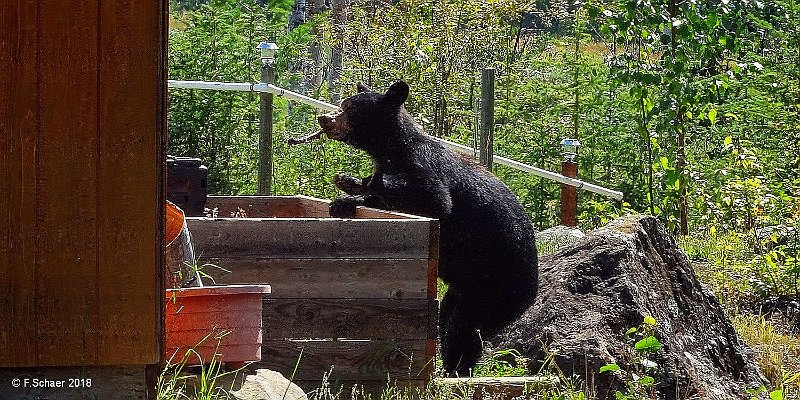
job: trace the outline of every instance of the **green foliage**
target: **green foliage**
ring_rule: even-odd
[[[763,386],[754,391],[753,395],[770,393],[780,394],[786,399],[800,399],[800,338],[787,334],[776,328],[762,316],[744,315],[735,315],[732,319],[733,324],[742,339],[753,349],[755,358],[771,385],[769,389]]]
[[[599,373],[612,373],[621,376],[627,387],[626,392],[616,391],[615,398],[621,400],[655,399],[657,394],[655,390],[655,380],[651,375],[658,365],[648,358],[661,349],[662,345],[655,336],[656,320],[652,317],[647,315],[639,326],[628,329],[625,334],[626,339],[630,342],[635,352],[625,363],[625,370],[616,363],[610,363],[600,368]]]
[[[312,39],[309,32],[324,21],[320,17],[289,33],[284,33],[285,19],[293,1],[268,2],[263,6],[254,1],[244,2],[224,0],[213,0],[192,10],[172,13],[174,23],[170,33],[170,79],[238,82],[259,81],[261,64],[254,49],[261,40],[276,40],[281,48],[276,61],[277,84],[284,87],[293,86],[301,77],[296,73],[289,73],[290,66],[303,56]],[[171,90],[169,101],[169,153],[178,155],[200,157],[209,168],[209,189],[211,193],[230,194],[254,194],[257,188],[259,113],[259,96],[250,93],[183,90]],[[330,176],[337,170],[369,172],[368,159],[338,143],[320,142],[302,146],[290,147],[285,143],[289,137],[302,135],[315,129],[316,111],[307,106],[293,105],[290,113],[288,101],[277,97],[275,101],[273,146],[275,163],[273,191],[278,194],[304,193],[326,198],[333,197],[336,192],[330,182]]]
[[[773,243],[773,247],[768,251],[762,254],[757,254],[752,261],[752,269],[755,275],[751,282],[759,291],[763,297],[784,296],[791,296],[795,298],[800,298],[800,262],[798,262],[798,241],[790,245],[776,245],[774,236],[767,241]]]
[[[705,3],[658,1],[596,1],[571,5],[558,2],[532,3],[515,0],[429,2],[405,0],[391,4],[366,0],[354,1],[345,24],[335,24],[323,13],[290,32],[284,31],[291,0],[272,2],[214,0],[201,5],[184,5],[173,10],[170,37],[170,78],[257,82],[261,66],[253,49],[260,40],[275,39],[281,47],[275,65],[278,84],[325,100],[350,95],[359,80],[380,90],[399,77],[410,82],[413,91],[406,107],[429,133],[472,146],[476,141],[480,68],[491,66],[497,70],[495,153],[557,172],[561,159],[558,143],[564,137],[577,136],[583,144],[580,157],[580,178],[625,192],[624,205],[583,191],[579,197],[579,217],[584,227],[595,227],[629,210],[655,213],[677,231],[683,207],[692,230],[729,229],[744,231],[800,214],[800,121],[797,114],[800,101],[800,7],[790,0],[757,6],[761,3],[738,1]],[[201,157],[210,168],[209,183],[212,193],[249,194],[256,191],[258,119],[258,96],[250,94],[171,90],[169,111],[170,153]],[[316,110],[277,98],[274,121],[274,193],[283,194],[301,193],[326,198],[337,195],[329,179],[337,171],[367,175],[371,169],[367,156],[338,143],[322,141],[294,147],[286,146],[286,139],[315,131]],[[559,185],[498,165],[494,172],[515,192],[539,228],[558,223]],[[334,49],[341,49],[343,64],[339,78],[327,83]]]
[[[622,49],[611,53],[612,80],[615,84],[628,86],[637,108],[636,120],[647,157],[648,199],[650,212],[662,216],[670,226],[675,227],[680,224],[685,235],[687,217],[687,187],[692,169],[687,156],[687,144],[695,125],[707,122],[715,126],[717,113],[714,104],[726,100],[731,82],[741,74],[742,69],[734,59],[740,55],[741,40],[739,35],[745,32],[751,7],[748,2],[697,3],[668,0],[638,2],[626,1],[602,4],[605,8],[601,13],[599,6],[590,7],[590,15],[602,16],[601,34]]]
[[[258,142],[258,104],[256,95],[233,92],[216,92],[185,90],[171,90],[169,100],[168,120],[169,136],[169,152],[176,155],[200,157],[209,166],[209,185],[212,193],[253,193],[256,185],[257,153],[253,152]],[[191,11],[172,13],[173,20],[181,23],[181,28],[170,29],[169,46],[169,75],[171,79],[218,81],[251,81],[259,79],[260,62],[254,55],[255,45],[268,34],[269,27],[264,24],[271,12],[251,1],[243,3],[230,0],[213,0]]]
[[[473,370],[473,376],[506,377],[523,376],[527,374],[527,370],[526,366],[529,360],[521,355],[517,350],[512,349],[508,350],[498,350],[487,356],[482,358]]]
[[[173,363],[177,353],[171,355],[158,378],[156,387],[157,395],[157,400],[224,400],[230,398],[227,390],[219,384],[220,378],[237,374],[240,370],[223,371],[223,363],[215,355],[209,360],[203,360],[199,353],[193,348],[188,348],[184,353],[180,362]],[[229,332],[223,332],[217,333],[211,332],[202,339],[195,347],[199,347],[208,340],[216,340],[216,346],[219,347],[220,343]],[[200,360],[202,365],[198,367],[194,367],[192,373],[187,373],[188,361],[193,358]]]
[[[713,227],[709,232],[693,234],[681,239],[679,244],[696,266],[700,276],[714,291],[729,308],[741,307],[754,300],[788,296],[797,298],[800,291],[800,266],[797,261],[800,248],[799,241],[790,235],[786,244],[779,244],[776,234],[766,238],[762,244],[752,230],[742,233],[729,232],[719,233]]]

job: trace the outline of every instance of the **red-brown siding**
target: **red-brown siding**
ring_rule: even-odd
[[[83,0],[70,2],[53,0],[11,0],[0,7],[0,367],[155,364],[160,360],[162,290],[159,277],[162,256],[163,170],[165,127],[165,4],[160,0]]]

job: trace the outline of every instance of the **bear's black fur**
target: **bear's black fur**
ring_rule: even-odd
[[[440,326],[444,367],[447,372],[465,376],[480,357],[483,345],[478,330],[485,336],[491,335],[520,315],[533,301],[537,291],[538,277],[538,263],[534,229],[523,208],[507,186],[479,165],[463,157],[455,155],[424,133],[402,106],[409,94],[409,86],[401,81],[392,85],[385,94],[374,92],[359,83],[357,94],[344,100],[339,111],[319,117],[320,126],[329,138],[342,141],[367,152],[374,160],[374,173],[371,177],[359,178],[339,174],[334,177],[335,185],[346,193],[331,203],[330,212],[333,217],[352,217],[358,204],[425,216],[440,219],[440,244],[439,277],[449,286],[441,305]]]

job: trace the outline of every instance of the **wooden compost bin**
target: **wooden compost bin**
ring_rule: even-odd
[[[219,284],[271,284],[272,294],[264,300],[262,361],[252,367],[277,370],[293,380],[306,390],[318,388],[325,373],[331,372],[330,382],[344,384],[358,383],[373,392],[385,387],[388,379],[402,386],[423,386],[433,372],[437,333],[438,305],[436,298],[436,279],[439,234],[437,220],[365,208],[359,208],[355,219],[329,218],[328,202],[304,196],[283,197],[211,196],[206,204],[209,209],[217,209],[217,218],[187,218],[201,263],[212,263],[231,271],[227,272],[214,268],[203,269]]]

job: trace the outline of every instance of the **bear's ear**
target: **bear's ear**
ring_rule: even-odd
[[[358,93],[368,92],[372,92],[373,90],[361,82],[358,82],[357,85],[357,89]]]
[[[384,101],[389,105],[394,107],[398,107],[404,103],[407,98],[409,94],[409,86],[403,81],[397,81],[389,87],[387,91],[384,96]]]

